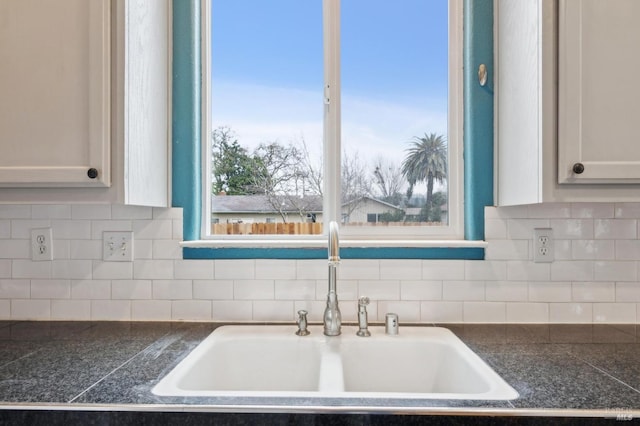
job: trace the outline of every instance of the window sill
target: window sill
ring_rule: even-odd
[[[184,259],[325,259],[327,255],[327,243],[326,238],[309,240],[220,240],[214,241],[210,240],[188,241],[182,242],[183,254]],[[428,240],[424,241],[402,240],[370,240],[366,241],[340,240],[341,254],[342,259],[457,259],[480,260],[484,259],[484,253],[487,243],[483,241],[449,240]]]

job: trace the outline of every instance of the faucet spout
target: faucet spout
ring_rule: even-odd
[[[341,313],[338,305],[337,286],[337,267],[340,261],[339,252],[339,246],[338,225],[335,221],[331,221],[329,225],[328,248],[328,287],[327,302],[323,317],[324,325],[324,334],[328,336],[337,336],[341,334]]]

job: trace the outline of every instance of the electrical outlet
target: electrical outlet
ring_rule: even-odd
[[[31,230],[31,256],[33,261],[49,261],[53,259],[52,231],[51,228],[39,228]]]
[[[103,234],[103,261],[126,261],[130,262],[133,261],[133,232],[127,231],[122,232],[106,231]]]
[[[538,263],[547,262],[552,262],[554,259],[553,232],[551,228],[535,228],[534,231],[533,247],[534,251],[533,260]]]

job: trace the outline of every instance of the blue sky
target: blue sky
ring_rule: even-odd
[[[373,157],[379,155],[399,162],[412,137],[434,132],[446,135],[447,79],[447,0],[344,0],[341,5],[343,140],[346,146]],[[277,139],[284,143],[300,137],[315,147],[321,140],[323,67],[322,38],[322,0],[214,0],[212,8],[212,75],[212,111],[214,125],[230,125],[237,133],[241,144],[254,145],[261,141]]]

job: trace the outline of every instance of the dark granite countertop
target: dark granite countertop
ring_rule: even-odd
[[[153,386],[220,324],[205,323],[75,322],[6,322],[0,322],[0,411],[25,410],[127,411],[281,413],[312,413],[445,414],[493,416],[542,416],[612,418],[624,419],[640,417],[640,338],[637,325],[446,325],[519,392],[520,398],[510,401],[326,399],[232,398],[181,398],[156,396],[150,392]]]

